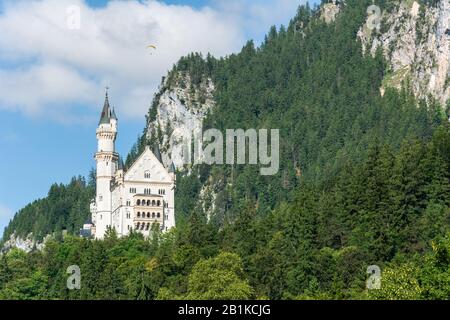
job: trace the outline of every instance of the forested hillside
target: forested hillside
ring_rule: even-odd
[[[151,239],[146,240],[136,233],[118,240],[113,230],[104,241],[91,241],[69,236],[48,241],[44,250],[25,254],[15,249],[0,258],[0,298],[147,299],[237,299],[258,298],[281,299],[447,299],[450,295],[450,129],[445,106],[439,105],[431,96],[427,101],[416,99],[408,81],[403,82],[402,89],[386,88],[384,95],[379,94],[388,64],[380,49],[374,56],[364,55],[357,34],[366,19],[366,11],[372,0],[347,0],[335,21],[326,24],[318,8],[300,7],[295,17],[287,27],[271,28],[260,47],[249,41],[239,53],[220,59],[193,54],[180,60],[163,82],[163,90],[180,84],[180,77],[188,77],[192,92],[201,92],[199,85],[207,78],[214,82],[214,105],[204,120],[204,128],[216,128],[222,131],[229,128],[280,128],[280,170],[276,176],[261,176],[257,165],[206,165],[178,168],[176,196],[177,229],[161,235],[155,228]],[[49,211],[44,206],[55,192],[19,213],[7,229],[5,236],[19,229],[22,236],[31,232],[41,237],[60,228],[76,231],[77,225],[87,214],[92,188],[83,186],[78,190],[68,187],[66,196],[58,198],[65,206],[53,201]],[[127,158],[127,164],[132,163],[147,144],[160,143],[163,150],[163,136],[154,125],[162,91],[156,94],[147,116],[148,125]],[[80,292],[66,290],[66,267],[73,264],[80,265],[83,280]],[[366,291],[367,268],[378,264],[383,275],[382,290]],[[45,223],[45,228],[26,224],[27,215]],[[37,208],[42,208],[51,219],[40,218]],[[197,100],[190,103],[200,105],[206,100],[196,94]],[[391,6],[394,1],[379,1],[379,6]]]
[[[95,180],[91,177],[88,184],[84,177],[74,177],[69,184],[65,185],[61,184],[56,184],[52,185],[46,198],[34,201],[16,213],[14,217],[4,231],[3,236],[3,242],[7,241],[13,234],[17,237],[23,239],[30,238],[31,241],[41,242],[45,236],[54,232],[60,236],[63,230],[73,234],[78,234],[81,227],[89,216],[89,205],[95,194]]]
[[[450,126],[444,125],[437,129],[431,142],[426,143],[415,140],[405,140],[399,151],[394,152],[387,144],[370,144],[367,159],[355,166],[346,166],[325,189],[302,184],[289,203],[284,203],[265,216],[258,215],[254,207],[249,206],[240,211],[234,222],[220,229],[196,211],[191,212],[186,223],[167,233],[161,235],[156,228],[151,239],[145,241],[139,233],[119,239],[113,231],[101,242],[66,236],[63,241],[49,240],[43,250],[27,254],[15,249],[0,258],[0,299],[15,299],[247,299],[251,298],[294,299],[447,299],[450,294],[450,208]],[[381,290],[366,291],[365,284],[367,266],[375,264],[381,267],[383,276]],[[66,268],[75,264],[81,267],[82,282],[80,290],[68,290]]]

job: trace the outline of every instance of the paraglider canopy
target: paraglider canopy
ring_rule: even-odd
[[[149,45],[145,48],[147,49],[151,49],[156,50],[156,46],[152,44]]]

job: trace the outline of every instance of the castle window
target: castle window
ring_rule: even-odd
[[[149,195],[151,194],[151,189],[149,188],[145,188],[144,190],[144,194]]]
[[[129,191],[131,194],[135,194],[136,192],[136,188],[130,188]]]
[[[158,212],[157,214],[157,218],[160,218],[160,213]]]
[[[127,219],[130,219],[130,213],[128,211],[126,215]]]
[[[152,200],[152,206],[155,206],[155,200]]]
[[[140,225],[139,221],[136,226],[136,230],[138,230],[140,226]]]
[[[160,200],[157,201],[157,206],[160,206],[161,204]]]
[[[127,200],[126,204],[127,206],[131,206],[131,201]]]
[[[151,224],[147,223],[146,228],[146,230],[149,230],[150,225]]]
[[[138,207],[141,203],[142,202],[138,199],[136,203],[137,206],[138,204]]]
[[[151,201],[149,200],[147,200],[147,206],[150,206],[151,205]]]
[[[151,176],[150,172],[146,171],[144,174],[145,179],[150,179]]]
[[[147,218],[150,218],[150,212],[147,213]]]
[[[144,230],[145,224],[146,223],[142,223],[141,226],[141,230]]]
[[[137,217],[140,218],[140,212],[137,212]]]
[[[155,213],[153,212],[152,214],[152,218],[155,218]]]

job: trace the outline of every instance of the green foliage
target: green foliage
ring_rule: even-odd
[[[70,236],[56,238],[47,242],[44,250],[26,254],[16,249],[0,256],[0,298],[25,299],[242,299],[259,298],[282,299],[449,299],[450,277],[450,125],[444,121],[440,106],[416,101],[407,87],[399,92],[388,88],[382,98],[379,92],[386,64],[380,52],[374,57],[361,55],[361,44],[355,41],[357,30],[364,20],[367,6],[371,1],[349,0],[336,22],[328,25],[317,18],[317,9],[300,7],[296,16],[287,27],[271,28],[262,45],[257,48],[249,41],[239,53],[220,59],[193,54],[180,60],[164,84],[171,86],[180,72],[188,75],[193,88],[209,77],[215,82],[215,107],[206,119],[205,128],[279,128],[281,137],[279,175],[262,177],[257,166],[195,166],[187,173],[178,173],[176,195],[177,228],[162,234],[154,226],[149,240],[136,233],[120,238],[110,229],[105,239],[91,241]],[[60,229],[75,233],[89,213],[88,207],[94,188],[81,179],[75,179],[67,186],[53,185],[47,198],[35,202],[18,213],[5,231],[5,239],[15,231],[23,237],[30,232],[38,238]],[[365,290],[367,266],[377,264],[382,269],[382,286],[380,290]],[[82,279],[81,290],[70,291],[66,288],[67,266],[80,265]],[[206,185],[215,187],[216,197],[208,206],[215,209],[207,215],[205,206],[199,202],[201,189]],[[130,166],[146,145],[159,142],[149,141],[142,134],[126,159]],[[147,122],[155,118],[158,93],[147,116]],[[293,32],[297,25],[302,25],[304,36]],[[394,1],[379,1],[384,6],[392,5]]]
[[[4,231],[3,236],[3,241],[7,241],[13,233],[25,239],[31,232],[33,239],[42,240],[44,236],[56,232],[60,235],[62,230],[66,230],[70,233],[77,234],[89,215],[89,204],[95,193],[95,186],[92,182],[92,176],[88,185],[83,177],[74,177],[68,185],[58,184],[52,185],[46,198],[34,201],[16,213],[14,217]]]
[[[188,293],[186,298],[192,300],[238,300],[249,299],[252,295],[252,290],[248,283],[244,278],[243,267],[238,255],[230,253],[221,253],[216,257],[199,261],[193,268],[189,278]]]

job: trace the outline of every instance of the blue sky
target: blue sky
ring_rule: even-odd
[[[238,51],[248,38],[260,42],[271,24],[287,24],[301,0],[167,0],[156,3],[143,1],[69,0],[18,1],[0,0],[0,111],[0,233],[17,210],[36,199],[45,197],[52,182],[67,183],[75,175],[86,175],[95,164],[93,156],[96,149],[95,130],[104,98],[104,85],[110,85],[110,102],[116,107],[119,119],[118,152],[125,156],[144,127],[144,116],[161,78],[180,56],[195,50],[223,55]],[[58,17],[55,13],[66,12],[62,4],[77,3],[81,8],[81,30],[69,31],[58,28],[58,23],[65,23],[65,16]],[[150,56],[145,50],[145,41],[157,42],[159,51]]]

